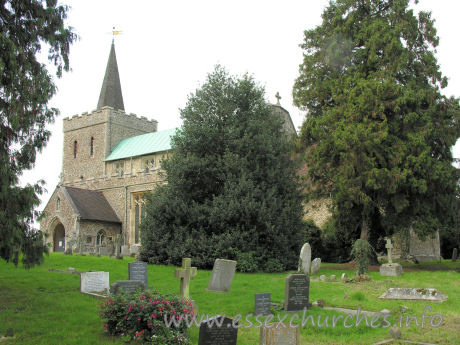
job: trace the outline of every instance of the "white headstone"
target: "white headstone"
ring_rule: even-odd
[[[137,245],[131,245],[130,248],[130,255],[137,254],[139,251],[139,247],[141,246]]]
[[[311,247],[309,243],[305,243],[302,247],[300,254],[300,271],[305,274],[310,274],[311,256]]]
[[[124,256],[129,256],[130,254],[129,246],[127,245],[122,245],[121,248],[121,255]]]
[[[312,261],[311,266],[311,274],[314,274],[319,273],[320,270],[321,260],[320,258],[316,258]]]
[[[237,262],[232,260],[216,259],[214,265],[208,287],[208,291],[221,292],[229,292],[233,279],[235,272]]]
[[[81,293],[85,293],[108,294],[109,290],[109,272],[105,272],[99,271],[101,272],[82,272],[80,276],[81,278]]]

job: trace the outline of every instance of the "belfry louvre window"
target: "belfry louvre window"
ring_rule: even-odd
[[[92,157],[94,154],[94,137],[91,137],[90,142],[90,156]]]

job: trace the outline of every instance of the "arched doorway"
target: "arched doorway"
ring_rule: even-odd
[[[58,223],[55,228],[54,230],[53,239],[54,244],[53,251],[56,252],[64,252],[65,250],[65,229],[62,223]]]

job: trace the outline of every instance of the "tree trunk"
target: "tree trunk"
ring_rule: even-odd
[[[360,239],[363,240],[370,242],[369,241],[369,225],[367,219],[364,217],[362,221]],[[370,260],[370,264],[373,265],[378,265],[378,259],[375,250],[373,250],[372,253]]]
[[[362,240],[368,241],[368,223],[366,219],[367,218],[363,218],[362,222],[360,238]]]

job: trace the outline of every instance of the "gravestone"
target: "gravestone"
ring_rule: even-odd
[[[308,306],[309,298],[309,294],[310,280],[308,275],[302,274],[290,274],[285,280],[285,288],[284,311],[300,311]]]
[[[269,315],[270,313],[271,299],[271,294],[269,293],[256,293],[255,296],[255,300],[254,315]]]
[[[114,244],[115,248],[114,255],[118,257],[121,256],[121,247],[122,239],[120,235],[117,235],[114,240]]]
[[[401,276],[402,274],[402,267],[400,264],[392,262],[392,254],[393,244],[392,244],[390,239],[387,239],[387,242],[385,246],[387,248],[388,252],[388,263],[380,266],[380,275],[383,276]]]
[[[440,301],[445,301],[448,297],[438,292],[437,289],[429,288],[390,288],[390,289],[378,298],[385,299],[408,300],[417,300]]]
[[[456,262],[458,257],[458,250],[459,249],[455,248],[453,250],[452,258],[452,262]]]
[[[200,326],[199,335],[198,345],[237,345],[237,336],[238,328],[233,327],[232,324],[233,320],[225,317],[222,321],[222,316],[218,315],[207,320],[202,322]],[[222,326],[220,327],[216,324],[216,320]]]
[[[327,279],[326,275],[320,275],[320,279],[319,277],[320,281],[324,282],[328,280]]]
[[[124,256],[128,256],[130,255],[129,246],[127,245],[122,245],[121,248],[121,255]]]
[[[300,260],[299,271],[300,271],[305,274],[310,274],[311,256],[311,247],[309,243],[305,243],[302,247],[300,254]]]
[[[113,242],[109,239],[107,242],[107,255],[111,256],[115,255],[115,246]]]
[[[130,249],[130,255],[134,255],[134,257],[137,253],[138,255],[139,249],[139,245],[131,245],[129,251]]]
[[[145,286],[145,288],[148,288],[148,280],[147,267],[147,263],[145,262],[140,261],[137,261],[129,263],[129,280],[137,280],[143,282]]]
[[[214,264],[213,269],[210,280],[208,286],[208,291],[219,292],[229,292],[233,279],[235,272],[237,262],[232,260],[216,259]]]
[[[135,292],[140,289],[142,291],[146,290],[145,289],[145,285],[142,281],[132,280],[124,280],[120,281],[117,281],[111,284],[110,288],[110,292],[115,295],[117,295],[121,293],[130,294],[134,293]]]
[[[180,295],[182,299],[189,299],[190,295],[189,294],[190,283],[190,279],[192,279],[196,276],[197,272],[196,267],[191,267],[191,258],[182,258],[182,268],[175,270],[175,278],[181,278],[180,287]]]
[[[312,261],[311,266],[311,274],[314,274],[319,273],[320,270],[321,260],[320,258],[316,258]]]
[[[108,255],[108,252],[107,247],[103,246],[102,246],[100,247],[99,248],[99,255],[106,255],[104,256]]]
[[[109,290],[109,272],[104,272],[82,272],[80,275],[80,288],[82,293],[106,294],[108,294]]]
[[[295,328],[288,325],[287,327],[279,327],[277,328],[275,323],[270,323],[272,324],[263,325],[260,330],[260,345],[298,345],[300,337],[300,328],[298,327]]]

